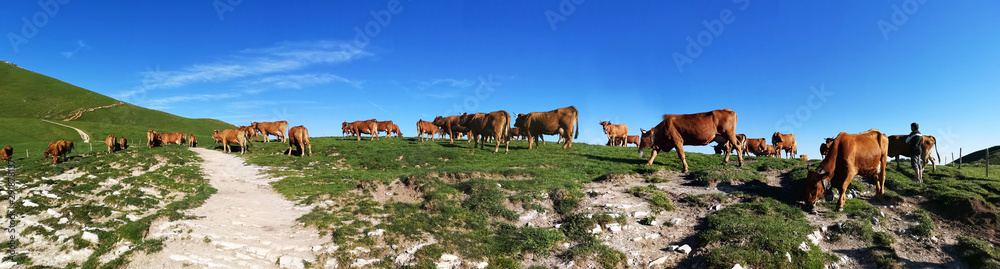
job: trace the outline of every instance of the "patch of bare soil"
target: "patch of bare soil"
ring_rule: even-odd
[[[414,203],[419,203],[424,200],[422,191],[418,190],[416,186],[404,184],[400,179],[396,179],[388,185],[377,183],[371,191],[371,196],[374,201],[384,204],[391,202]],[[361,194],[362,190],[357,188],[354,192]]]
[[[150,254],[137,254],[127,268],[304,268],[303,261],[314,262],[316,255],[335,249],[328,240],[320,237],[317,229],[304,227],[295,219],[308,212],[310,208],[297,206],[272,190],[268,183],[275,179],[262,175],[259,167],[245,165],[243,160],[233,155],[205,149],[191,148],[205,161],[200,165],[211,185],[219,191],[210,197],[203,206],[188,211],[187,214],[200,217],[196,219],[172,221],[161,219],[153,222],[147,236],[151,238],[165,238],[163,250]]]

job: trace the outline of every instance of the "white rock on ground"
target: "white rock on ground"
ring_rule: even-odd
[[[436,263],[436,268],[441,269],[451,269],[455,268],[461,264],[461,262],[459,261],[457,256],[450,254],[443,254],[440,258],[438,263]]]
[[[296,257],[292,256],[282,256],[280,257],[279,258],[279,268],[283,268],[304,269],[305,267],[303,263],[303,259],[301,258]]]
[[[669,221],[675,225],[681,224],[679,223],[683,221],[683,219],[681,218],[674,218]]]
[[[738,263],[736,264],[731,268],[734,269],[744,269],[744,267],[743,267],[739,264]]]
[[[84,231],[81,237],[82,239],[96,244],[97,243],[99,243],[99,236],[96,234],[85,231]]]
[[[385,230],[383,229],[377,229],[373,231],[367,233],[368,236],[382,236],[385,232]]]
[[[680,247],[677,245],[670,245],[667,247],[667,251],[671,252],[678,251],[676,250]]]
[[[335,269],[339,267],[339,264],[336,258],[329,258],[324,265],[324,268],[327,269]]]
[[[686,244],[679,247],[678,247],[677,251],[684,254],[689,254],[692,250],[692,248],[688,245]]]
[[[652,267],[656,265],[661,265],[665,263],[668,258],[669,257],[665,256],[649,262],[647,266],[648,267]]]

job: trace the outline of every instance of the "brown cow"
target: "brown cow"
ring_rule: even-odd
[[[638,135],[628,135],[626,139],[626,146],[629,144],[635,144],[637,147],[639,144],[640,140],[640,136]]]
[[[371,141],[379,140],[378,135],[378,128],[376,119],[372,119],[365,121],[355,121],[350,124],[351,132],[357,135],[357,141],[361,141],[361,134],[369,134],[372,136],[370,140]]]
[[[779,152],[779,158],[781,150],[784,150],[786,154],[788,159],[790,159],[797,155],[797,147],[795,137],[793,134],[783,134],[779,132],[775,132],[772,137],[772,143],[775,147],[775,150]]]
[[[150,148],[154,146],[158,146],[161,142],[162,141],[158,141],[159,136],[157,132],[154,130],[148,130],[147,133],[147,146]]]
[[[805,194],[806,210],[812,210],[813,204],[822,197],[828,186],[840,189],[840,196],[835,210],[840,211],[845,203],[847,188],[855,175],[874,175],[876,179],[876,192],[878,196],[884,194],[884,186],[886,178],[886,169],[888,145],[888,137],[875,128],[859,134],[849,134],[842,131],[831,144],[829,153],[820,164],[818,170],[809,170],[805,184]]]
[[[128,140],[125,138],[127,137],[121,136],[123,137],[119,137],[118,145],[120,150],[123,150],[128,148]]]
[[[889,157],[894,157],[897,167],[897,171],[899,168],[899,156],[912,157],[913,153],[910,144],[906,143],[906,139],[907,135],[892,135],[888,137],[889,141],[888,154]],[[924,168],[929,161],[932,165],[932,171],[936,173],[936,162],[931,153],[932,147],[935,152],[937,151],[936,144],[936,140],[933,136],[925,135],[923,137],[922,149],[923,155],[923,166]],[[938,159],[940,159],[940,155],[938,154]]]
[[[107,146],[107,150],[109,154],[116,150],[118,150],[119,147],[116,136],[112,134],[109,134],[106,138],[105,142]]]
[[[65,145],[63,140],[51,142],[46,149],[43,154],[43,158],[47,158],[51,155],[53,159],[53,165],[57,163],[60,157],[65,150]]]
[[[177,132],[175,133],[161,133],[159,138],[163,145],[174,144],[179,145],[183,145],[184,139],[186,138],[186,134],[183,132]]]
[[[741,156],[746,156],[746,147],[747,139],[745,134],[737,134],[736,136],[737,140],[737,144],[741,146],[742,152],[733,147],[730,143],[717,143],[715,147],[716,154],[722,154],[723,151],[730,152],[737,150],[737,153],[743,155]]]
[[[238,144],[241,149],[241,154],[245,154],[247,147],[247,138],[248,134],[244,130],[236,129],[228,129],[221,131],[215,131],[213,135],[214,139],[222,142],[224,152],[229,153],[231,152],[230,144]]]
[[[599,123],[603,128],[604,132],[608,137],[608,144],[615,146],[626,146],[626,139],[628,135],[628,129],[627,125],[623,124],[612,124],[607,121],[603,121]],[[620,138],[622,140],[616,140],[616,138]]]
[[[240,126],[238,129],[243,131],[247,133],[249,139],[258,137],[258,133],[256,129],[252,126]],[[260,141],[258,140],[251,140],[254,141]]]
[[[290,156],[292,152],[292,148],[295,147],[300,153],[299,157],[303,157],[305,154],[305,150],[308,149],[308,155],[312,156],[311,148],[311,144],[309,140],[309,136],[308,131],[304,126],[301,125],[290,128],[288,132],[289,149],[287,155]]]
[[[13,150],[12,146],[8,144],[8,146],[3,148],[0,152],[0,160],[1,160],[8,163],[9,164],[12,158]]]
[[[434,119],[433,124],[439,127],[442,137],[445,133],[449,135],[449,144],[453,144],[456,134],[466,132],[465,128],[461,128],[459,124],[460,120],[460,116],[450,116],[446,117],[438,116]]]
[[[697,114],[664,114],[662,122],[648,131],[643,131],[639,151],[641,157],[645,147],[653,148],[652,155],[647,164],[651,166],[659,150],[669,152],[672,148],[677,148],[678,154],[683,164],[683,172],[689,171],[683,149],[683,145],[706,145],[714,141],[720,144],[729,143],[731,148],[736,148],[738,152],[737,156],[741,167],[743,162],[742,153],[742,146],[736,136],[735,129],[737,122],[737,114],[728,108]],[[728,163],[730,153],[726,152],[723,163]]]
[[[438,133],[438,127],[431,122],[425,121],[418,119],[417,126],[418,136],[421,142],[426,141],[425,134],[430,136],[429,138],[434,141],[434,135]]]
[[[283,120],[279,121],[271,122],[252,122],[252,127],[258,132],[260,132],[266,142],[269,142],[269,138],[268,135],[272,135],[276,136],[278,140],[282,142],[286,142],[286,137],[288,126],[288,122]]]
[[[509,145],[510,117],[509,113],[503,110],[487,113],[465,114],[464,112],[458,125],[467,127],[470,131],[470,141],[475,137],[476,144],[473,147],[479,146],[482,150],[486,142],[480,140],[486,140],[490,137],[496,138],[496,147],[494,153],[498,152],[500,144],[506,142],[505,154],[509,152]]]
[[[354,135],[351,130],[350,123],[349,123],[345,121],[345,122],[342,123],[342,135],[343,137],[347,137],[349,135],[353,136]]]
[[[390,120],[388,121],[378,121],[377,124],[377,128],[378,132],[385,132],[385,137],[387,138],[391,138],[393,129],[392,126],[396,125]]]
[[[753,139],[748,138],[745,143],[743,147],[744,152],[743,153],[744,156],[747,156],[752,153],[756,156],[760,156],[766,154],[764,150],[764,145],[767,145],[765,138],[751,138]]]
[[[391,124],[390,129],[391,132],[397,137],[402,137],[403,135],[398,125],[394,124]]]
[[[538,148],[538,138],[542,135],[549,135],[558,134],[564,139],[563,149],[571,149],[572,145],[572,139],[578,137],[579,131],[577,127],[578,119],[578,111],[574,106],[570,106],[546,112],[533,112],[526,114],[518,114],[514,125],[519,128],[526,135],[529,142],[529,151],[532,147],[532,143],[535,143],[535,148]]]
[[[188,136],[187,142],[190,148],[191,147],[196,147],[197,145],[197,140],[195,136],[196,135],[190,134]]]
[[[779,157],[779,153],[778,152],[773,145],[768,145],[766,144],[761,146],[761,148],[760,152],[755,152],[754,155],[757,156]]]
[[[58,141],[63,144],[62,145],[62,150],[60,156],[61,154],[63,158],[66,158],[75,148],[73,141],[63,140]]]

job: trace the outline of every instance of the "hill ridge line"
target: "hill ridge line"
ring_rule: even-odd
[[[89,135],[82,130],[78,128],[59,123],[43,119],[40,120],[65,127],[71,128],[77,131],[80,135],[83,140],[83,143],[89,143],[90,141]]]
[[[86,109],[82,109],[75,112],[74,115],[69,118],[62,120],[65,121],[71,121],[79,118],[82,117],[83,113],[88,112],[94,111],[99,109],[103,109],[117,106],[125,104],[124,102],[120,101],[119,102],[114,104]]]

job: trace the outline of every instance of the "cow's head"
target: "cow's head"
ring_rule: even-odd
[[[515,114],[516,116],[514,123],[514,126],[519,128],[523,128],[524,124],[525,123],[527,118],[526,115],[528,114]],[[525,131],[527,130],[523,130],[522,132]]]
[[[640,158],[642,158],[644,154],[644,153],[643,149],[648,147],[651,148],[652,146],[652,141],[651,137],[653,132],[651,131],[653,130],[648,130],[640,129],[641,135],[640,134],[640,139],[638,145],[637,145]]]
[[[255,129],[258,129],[259,122],[252,122],[251,126]]]
[[[809,170],[805,182],[804,196],[802,198],[805,203],[805,210],[810,211],[813,209],[815,202],[822,198],[825,191],[830,188],[831,182],[830,184],[831,173],[820,168],[819,170]]]
[[[825,138],[825,142],[821,144],[820,149],[820,154],[824,156],[828,154],[834,140],[833,138]]]

